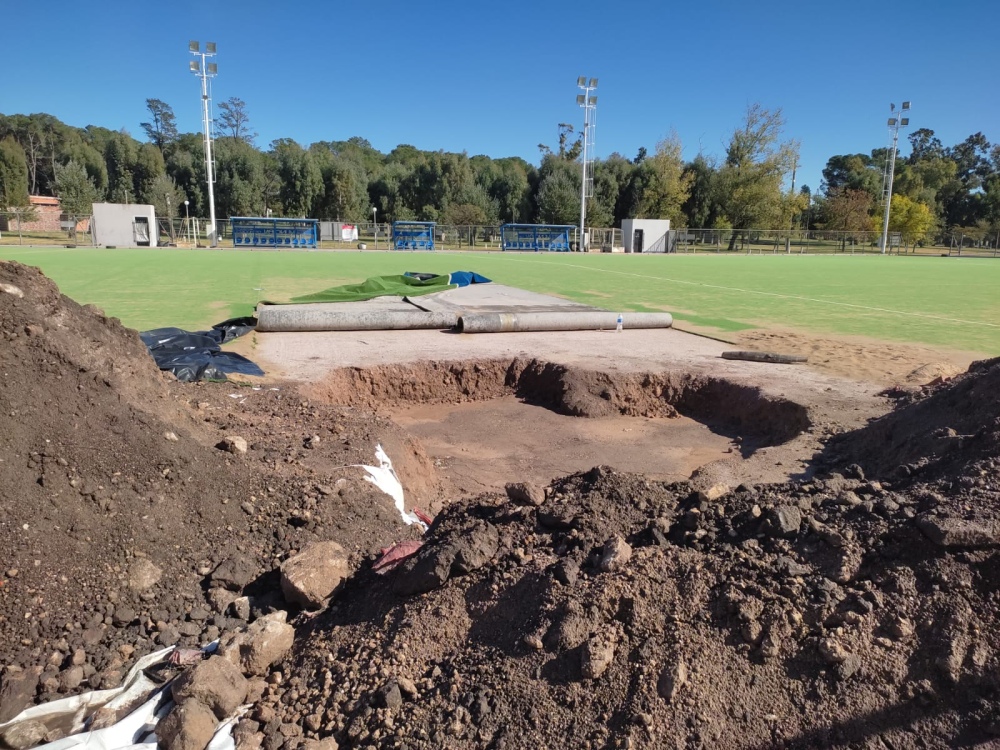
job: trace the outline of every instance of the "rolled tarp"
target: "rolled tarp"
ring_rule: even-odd
[[[428,312],[417,309],[410,311],[397,310],[343,311],[332,309],[319,309],[313,306],[281,305],[262,305],[258,306],[257,331],[264,332],[364,331],[381,330],[448,329],[456,327],[457,313]]]
[[[457,327],[460,332],[467,333],[525,332],[589,330],[614,330],[617,326],[619,313],[598,311],[574,311],[570,312],[526,312],[466,314],[459,318]],[[672,315],[668,313],[621,312],[623,329],[668,328],[672,326]]]

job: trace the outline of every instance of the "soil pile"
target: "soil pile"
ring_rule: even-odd
[[[276,564],[311,540],[333,538],[358,557],[409,534],[389,499],[348,464],[373,463],[375,444],[385,445],[408,486],[429,498],[434,475],[426,459],[393,425],[349,409],[311,405],[287,389],[259,390],[227,384],[180,385],[159,373],[137,334],[95,309],[83,307],[66,298],[36,269],[7,262],[0,263],[0,410],[0,650],[6,670],[0,675],[0,723],[12,717],[25,703],[115,684],[136,657],[166,644],[202,644],[258,613],[285,606],[278,589]],[[230,606],[242,594],[251,594],[245,610]],[[228,452],[218,447],[225,436],[236,436]]]
[[[944,453],[929,450],[935,443],[900,439],[885,467],[903,460],[937,467],[920,480],[868,478],[857,464],[807,482],[695,493],[689,484],[660,484],[603,467],[553,483],[540,505],[488,494],[450,507],[439,516],[418,554],[384,577],[363,568],[334,607],[300,632],[299,649],[248,721],[269,750],[331,735],[344,747],[714,747],[939,747],[1000,743],[1000,656],[994,635],[1000,625],[1000,476],[996,456],[997,363],[976,366],[963,378],[841,442],[843,452],[885,450],[887,424],[921,435],[946,424],[969,438]]]
[[[34,269],[0,262],[0,490],[2,494],[0,596],[0,723],[27,703],[116,684],[135,657],[166,644],[201,644],[274,610],[297,610],[282,597],[277,566],[312,542],[331,539],[345,548],[353,574],[321,615],[296,617],[297,644],[292,656],[268,675],[262,697],[235,730],[240,750],[293,750],[332,736],[341,747],[458,748],[583,747],[932,747],[1000,743],[1000,659],[995,634],[1000,623],[1000,436],[1000,366],[992,361],[828,446],[822,476],[793,484],[730,487],[657,482],[602,467],[558,480],[545,490],[521,485],[444,507],[423,539],[352,464],[371,463],[376,443],[392,456],[412,502],[432,512],[440,509],[434,470],[421,448],[390,422],[355,408],[392,391],[448,399],[483,392],[521,395],[577,413],[653,408],[702,415],[734,412],[721,428],[771,442],[810,426],[804,408],[712,380],[563,372],[538,362],[430,366],[415,384],[404,369],[350,372],[309,399],[286,387],[174,383],[157,372],[136,334],[98,312],[75,305]],[[373,565],[381,547],[404,539],[413,554],[394,569]]]
[[[1000,358],[973,363],[967,372],[948,382],[925,387],[917,393],[902,393],[903,401],[898,408],[862,429],[841,436],[828,447],[835,460],[854,460],[868,473],[880,476],[891,476],[911,483],[956,482],[970,488],[984,485],[988,474],[995,474],[1000,465],[994,459],[1000,455]]]

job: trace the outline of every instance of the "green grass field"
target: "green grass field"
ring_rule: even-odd
[[[885,256],[758,255],[754,256],[458,253],[292,252],[155,249],[120,250],[1,247],[0,257],[39,266],[66,294],[82,303],[94,303],[137,330],[171,325],[194,330],[252,310],[258,299],[280,300],[377,275],[416,272],[476,271],[501,283],[578,300],[614,310],[670,311],[680,323],[722,332],[771,327],[794,328],[815,333],[859,335],[890,341],[918,343],[1000,355],[1000,260]]]

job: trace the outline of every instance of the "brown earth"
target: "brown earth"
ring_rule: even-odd
[[[824,336],[789,330],[771,329],[766,331],[754,330],[731,334],[741,346],[758,351],[767,351],[807,357],[810,367],[841,376],[889,385],[900,384],[922,385],[942,376],[951,377],[963,371],[974,361],[983,355],[976,353],[881,341],[859,336]]]
[[[997,642],[1000,552],[1000,360],[981,363],[949,384],[895,391],[897,410],[864,427],[876,407],[834,392],[803,401],[804,387],[783,394],[707,371],[608,372],[524,357],[339,369],[306,387],[284,382],[179,384],[157,373],[135,332],[62,296],[36,269],[0,262],[0,293],[0,548],[5,551],[0,590],[0,725],[26,704],[116,683],[133,659],[164,644],[200,644],[274,609],[298,610],[283,600],[276,566],[309,542],[332,538],[348,550],[356,572],[318,617],[296,617],[296,647],[272,673],[263,696],[240,723],[238,748],[295,749],[330,736],[342,747],[456,748],[587,747],[940,747],[1000,745],[1000,659]],[[395,412],[492,408],[514,401],[596,425],[602,420],[696,420],[735,452],[698,470],[692,482],[663,481],[602,466],[549,481],[544,495],[493,492],[463,498],[422,443],[390,419]],[[391,455],[411,503],[438,515],[416,555],[382,576],[370,566],[382,546],[420,536],[353,464],[372,462],[376,443]],[[767,462],[773,474],[800,477],[781,484],[757,484]],[[219,447],[228,435],[245,439],[247,452],[230,452]],[[729,487],[708,487],[709,479],[726,475]],[[483,429],[504,430],[495,413]],[[503,468],[483,483],[499,485]],[[247,594],[245,610],[231,600]]]

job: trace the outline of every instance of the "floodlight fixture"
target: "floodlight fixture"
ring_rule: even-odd
[[[895,106],[892,102],[889,107],[892,115],[886,122],[892,134],[892,147],[886,165],[883,183],[883,196],[884,206],[883,227],[880,242],[881,253],[886,254],[888,239],[888,231],[894,175],[894,167],[898,144],[899,129],[909,125],[909,118],[895,114]],[[901,112],[909,112],[911,101],[903,101]]]
[[[215,211],[213,166],[210,109],[208,78],[216,75],[218,71],[217,64],[213,62],[207,62],[205,58],[216,54],[216,44],[212,42],[206,42],[204,52],[202,52],[198,41],[190,41],[189,46],[189,52],[199,58],[189,62],[189,70],[201,78],[204,137],[204,143],[206,170],[207,192],[210,212],[208,233],[211,247],[218,247],[218,237]]]
[[[586,203],[588,195],[588,182],[591,187],[592,195],[592,178],[587,177],[590,173],[588,162],[592,162],[594,149],[593,136],[593,118],[598,98],[590,93],[598,86],[598,78],[581,76],[576,80],[578,88],[583,89],[583,93],[577,95],[576,103],[584,109],[584,127],[581,139],[582,143],[581,156],[582,164],[581,187],[581,205],[578,250],[585,251],[587,245],[585,229],[586,219]]]

